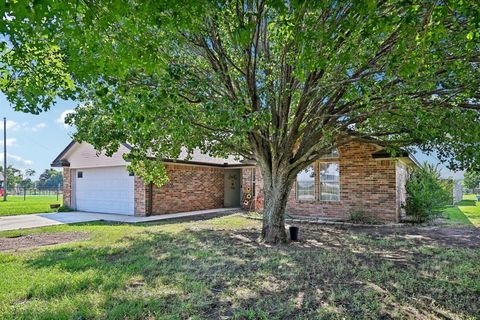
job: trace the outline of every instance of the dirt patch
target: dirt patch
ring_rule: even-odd
[[[57,244],[73,242],[77,241],[86,240],[90,237],[88,232],[59,232],[57,233],[44,233],[27,235],[15,237],[0,238],[0,251],[8,251],[25,250],[33,248]]]
[[[407,240],[423,246],[438,246],[458,248],[480,248],[480,229],[475,228],[437,226],[420,227],[410,226],[397,227],[383,226],[376,227],[366,226],[333,226],[302,224],[295,224],[300,226],[303,232],[303,240],[313,239],[319,241],[326,241],[341,247],[345,234],[355,235],[360,234],[370,238],[380,240],[384,239]]]

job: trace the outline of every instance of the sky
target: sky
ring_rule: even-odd
[[[13,108],[0,91],[0,118],[1,122],[0,127],[2,130],[0,133],[0,165],[3,165],[3,117],[7,117],[7,138],[6,142],[7,146],[7,165],[11,164],[15,167],[23,170],[28,169],[34,169],[36,173],[34,177],[37,178],[46,169],[50,168],[50,164],[54,159],[67,145],[72,140],[70,135],[73,131],[72,127],[68,127],[63,123],[63,118],[67,112],[72,110],[78,103],[69,101],[58,100],[56,105],[51,108],[51,110],[37,115],[14,111]]]
[[[46,169],[50,168],[50,164],[55,158],[67,145],[71,140],[71,135],[73,128],[69,127],[64,124],[64,118],[67,113],[75,108],[78,103],[73,101],[69,101],[57,100],[57,103],[48,111],[44,112],[39,115],[35,115],[14,111],[12,107],[0,91],[0,119],[7,118],[7,162],[15,167],[23,170],[28,169],[34,169],[36,173],[36,178]],[[440,164],[442,171],[442,176],[446,178],[451,177],[455,179],[463,179],[463,172],[451,172],[444,165]],[[440,162],[433,156],[428,156],[418,152],[415,156],[420,163],[427,162],[435,164]],[[3,166],[3,130],[0,133],[0,162]],[[1,129],[3,129],[3,120],[1,126]]]

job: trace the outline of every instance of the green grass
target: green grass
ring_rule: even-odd
[[[55,210],[50,208],[50,204],[62,204],[62,196],[59,196],[58,202],[56,196],[35,196],[26,196],[26,199],[24,200],[23,196],[8,196],[7,201],[0,200],[0,216],[16,215],[21,214],[30,214],[37,213],[54,212]]]
[[[443,211],[448,219],[448,223],[453,224],[463,225],[476,227],[480,227],[480,202],[476,201],[476,195],[465,195],[463,200],[455,206],[447,208]]]
[[[0,233],[0,237],[15,237],[32,234],[81,231],[90,233],[90,240],[9,253],[0,253],[0,319],[215,319],[222,318],[245,319],[293,319],[461,318],[473,319],[480,314],[478,299],[480,291],[480,252],[479,248],[447,247],[428,238],[403,237],[392,232],[382,236],[330,227],[301,227],[301,234],[306,241],[285,246],[271,247],[258,243],[256,239],[260,231],[260,222],[239,214],[195,222],[167,222],[156,225],[132,225],[95,223],[55,226],[31,230],[12,231]]]

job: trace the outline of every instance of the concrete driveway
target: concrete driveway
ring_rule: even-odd
[[[157,215],[146,217],[142,217],[114,214],[80,212],[43,213],[39,214],[8,216],[0,216],[0,231],[34,228],[56,225],[88,222],[97,221],[104,221],[126,223],[137,223],[158,221],[170,219],[181,218],[217,213],[221,213],[240,210],[240,208],[221,208],[217,209],[194,211],[171,214]]]

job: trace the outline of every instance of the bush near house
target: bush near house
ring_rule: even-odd
[[[417,222],[424,222],[433,218],[439,215],[445,206],[452,203],[451,182],[440,179],[440,172],[439,167],[426,163],[410,172],[410,177],[406,185],[407,195],[407,199],[405,205],[404,205],[407,215]]]

